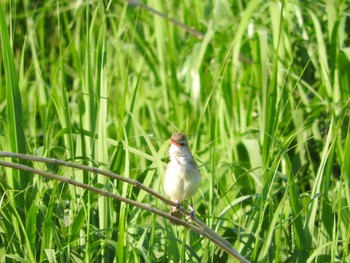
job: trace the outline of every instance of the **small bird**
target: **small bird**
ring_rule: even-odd
[[[167,166],[165,171],[164,188],[165,192],[171,199],[173,201],[177,203],[177,207],[171,207],[170,214],[182,220],[182,213],[178,209],[182,202],[194,195],[198,189],[200,185],[201,181],[201,177],[199,169],[193,157],[189,148],[187,139],[186,135],[180,132],[177,132],[172,135],[170,139],[170,143],[171,143],[169,151],[170,161]],[[192,207],[190,207],[191,213],[193,213]],[[175,222],[171,222],[175,224]]]

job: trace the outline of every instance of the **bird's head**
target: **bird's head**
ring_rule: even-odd
[[[174,157],[179,156],[177,157],[185,156],[189,154],[191,154],[190,151],[186,135],[180,132],[176,132],[178,133],[175,133],[171,136],[170,141],[171,145],[169,151],[169,155],[172,157]]]

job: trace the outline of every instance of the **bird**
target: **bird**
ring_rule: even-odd
[[[192,154],[189,147],[186,135],[180,131],[172,134],[170,141],[170,146],[169,151],[170,161],[165,169],[164,186],[165,193],[169,196],[172,201],[176,202],[176,206],[170,208],[170,215],[174,216],[182,220],[182,214],[179,210],[183,202],[194,195],[199,189],[201,181],[201,174]],[[194,209],[190,206],[191,216],[193,217],[194,213]],[[170,221],[174,224],[178,224],[174,221]]]

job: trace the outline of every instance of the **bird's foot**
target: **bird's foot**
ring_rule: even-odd
[[[194,220],[194,213],[195,215],[194,210],[191,206],[188,206],[190,211],[190,214],[185,218],[191,222]]]
[[[180,210],[181,206],[181,202],[178,200],[174,201],[176,202],[176,206],[175,206],[177,210]]]
[[[176,201],[175,200],[176,204],[176,205],[171,207],[170,210],[170,215],[175,217],[181,220],[182,218],[182,212],[180,211],[181,207],[181,203],[177,200]],[[170,221],[172,224],[179,225],[179,223],[175,221],[170,220]]]
[[[181,214],[180,210],[182,205],[181,206],[181,202],[178,200],[173,201],[176,203],[175,206],[172,206],[170,211],[173,212],[177,214]]]

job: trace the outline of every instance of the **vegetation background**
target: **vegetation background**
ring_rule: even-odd
[[[0,7],[1,50],[0,59],[0,149],[71,161],[105,169],[136,180],[162,193],[162,179],[171,132],[182,131],[189,135],[191,147],[202,174],[201,189],[192,200],[198,217],[230,242],[235,249],[252,262],[350,262],[350,136],[349,132],[350,64],[350,5],[348,0],[304,1],[221,0],[211,1],[171,1],[151,0],[142,2],[155,10],[192,28],[188,29],[156,14],[135,1],[107,0],[73,1],[59,0],[35,1],[2,0]],[[181,227],[172,226],[164,219],[142,210],[63,183],[44,179],[40,176],[0,167],[0,262],[233,262],[232,258],[204,238]],[[131,186],[70,168],[34,163],[35,168],[52,172],[105,189],[166,211],[169,207]]]

